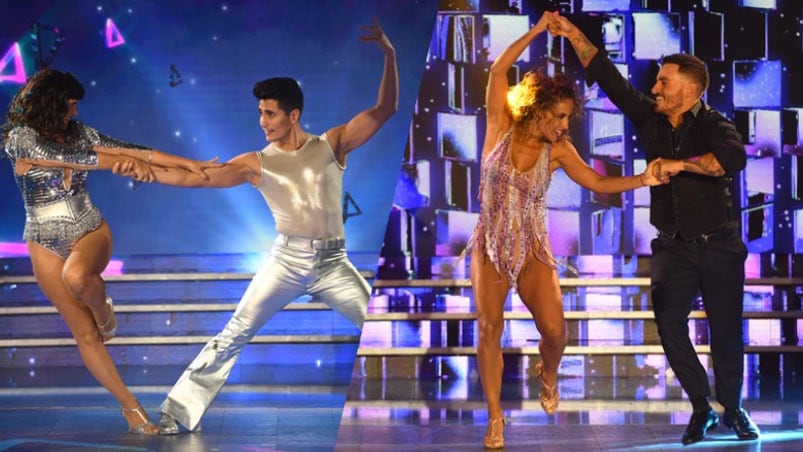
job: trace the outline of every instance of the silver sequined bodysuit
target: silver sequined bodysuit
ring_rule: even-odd
[[[65,259],[69,256],[75,242],[88,233],[98,228],[103,218],[88,196],[86,182],[89,171],[79,170],[66,171],[58,168],[46,168],[34,166],[23,175],[19,175],[14,171],[16,182],[22,194],[26,213],[26,219],[23,239],[32,241]],[[79,137],[70,139],[65,143],[57,143],[45,139],[30,126],[18,126],[11,130],[5,144],[5,149],[14,168],[18,158],[36,159],[92,166],[96,166],[98,162],[97,154],[91,150],[93,146],[140,148],[144,147],[111,138],[88,126],[78,123]],[[65,184],[65,174],[69,174],[69,183]]]
[[[499,274],[508,278],[510,284],[515,286],[527,256],[533,255],[542,262],[552,267],[556,267],[556,262],[552,255],[547,238],[546,215],[546,195],[551,177],[549,166],[551,144],[545,144],[533,168],[526,172],[517,171],[511,162],[511,150],[512,128],[485,158],[481,168],[480,197],[480,217],[473,236],[476,246],[485,251]]]

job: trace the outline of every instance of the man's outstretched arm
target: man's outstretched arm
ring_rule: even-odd
[[[167,168],[155,165],[151,167],[152,177],[147,179],[139,179],[145,182],[150,182],[154,181],[166,185],[194,188],[198,187],[217,188],[225,188],[240,185],[247,182],[257,186],[261,180],[261,168],[259,160],[255,152],[249,152],[237,156],[228,162],[208,168],[205,174],[195,173],[183,168]],[[123,162],[115,165],[113,170],[115,174],[137,178],[133,170],[134,159],[129,159],[129,162]]]
[[[339,161],[343,165],[347,154],[364,143],[379,130],[382,125],[397,111],[399,94],[398,81],[398,73],[395,49],[382,29],[377,19],[374,17],[374,25],[361,27],[368,33],[359,38],[364,42],[376,42],[384,54],[384,67],[377,97],[377,103],[372,107],[359,113],[346,123],[335,127],[326,132]]]
[[[566,18],[557,14],[552,17],[552,21],[549,26],[549,31],[554,34],[566,38],[571,44],[575,52],[583,67],[587,67],[593,58],[598,52],[598,48],[591,43],[581,30]]]

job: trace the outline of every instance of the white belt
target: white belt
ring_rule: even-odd
[[[277,234],[276,243],[292,248],[314,250],[327,250],[343,248],[345,247],[345,238],[313,239],[287,236],[283,234]]]

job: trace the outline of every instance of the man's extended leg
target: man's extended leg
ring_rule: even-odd
[[[362,328],[365,319],[370,292],[370,287],[364,278],[348,259],[345,249],[338,249],[334,250],[317,250],[316,272],[318,277],[310,286],[308,292],[342,314],[354,323],[357,327]]]
[[[196,429],[202,417],[222,387],[243,347],[259,330],[263,324],[290,302],[304,293],[304,285],[312,260],[312,253],[300,254],[293,250],[289,251],[275,244],[271,255],[254,277],[249,285],[232,317],[220,333],[207,344],[187,368],[171,390],[159,409],[192,431]],[[177,433],[177,429],[166,429],[159,423],[163,434]]]

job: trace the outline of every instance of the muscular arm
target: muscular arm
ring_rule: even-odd
[[[726,173],[713,153],[708,153],[698,157],[694,157],[683,160],[684,171],[700,174],[714,176],[722,176]]]
[[[395,49],[381,28],[378,21],[374,17],[374,25],[362,27],[369,33],[361,38],[362,42],[376,42],[384,54],[383,73],[378,92],[376,105],[359,113],[346,123],[335,127],[326,132],[328,138],[340,163],[345,165],[346,155],[363,144],[380,129],[380,127],[398,110],[398,99],[399,95],[397,62]]]
[[[224,188],[236,186],[247,182],[253,185],[258,185],[261,180],[261,166],[256,152],[249,152],[240,155],[223,164],[206,170],[207,178],[182,168],[166,168],[157,166],[153,168],[155,181],[167,185],[194,188],[200,187],[217,188]]]
[[[661,177],[675,176],[682,171],[703,175],[715,177],[725,176],[725,171],[713,153],[709,152],[700,156],[696,156],[681,160],[664,159],[656,168]]]
[[[565,17],[555,15],[553,24],[550,25],[550,31],[569,40],[575,52],[583,67],[587,67],[593,58],[599,51],[597,47],[593,45],[581,31]]]
[[[585,82],[589,86],[596,82],[606,95],[628,118],[637,128],[641,128],[645,120],[651,117],[654,108],[654,100],[636,89],[630,83],[619,71],[606,55],[591,43],[578,27],[573,24],[566,18],[558,15],[554,19],[554,24],[550,24],[550,31],[569,40],[585,70]]]

